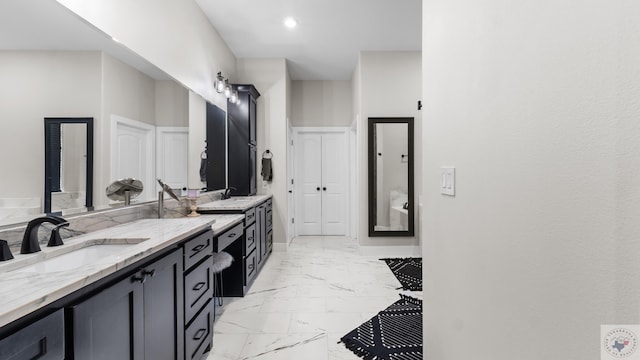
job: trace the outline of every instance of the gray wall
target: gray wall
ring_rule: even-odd
[[[347,127],[351,125],[353,121],[352,112],[352,106],[353,100],[351,91],[351,81],[328,81],[292,80],[291,103],[291,117],[292,126],[320,127],[341,126]]]
[[[9,197],[43,197],[44,179],[44,117],[93,117],[100,120],[101,69],[101,54],[97,52],[78,52],[0,51],[0,131],[0,168],[3,174],[0,178],[0,198]]]

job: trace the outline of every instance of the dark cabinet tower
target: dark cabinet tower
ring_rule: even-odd
[[[256,194],[256,128],[257,108],[256,103],[257,99],[260,95],[253,85],[233,85],[234,89],[238,91],[239,104],[233,104],[228,101],[228,187],[232,187],[236,189],[230,194],[242,196],[251,195]]]

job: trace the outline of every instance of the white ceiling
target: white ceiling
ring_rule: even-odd
[[[195,0],[205,13],[237,58],[288,58],[290,75],[295,80],[347,80],[351,78],[360,51],[421,51],[421,0],[215,0]],[[293,16],[298,22],[297,28],[291,31],[283,26],[285,16]]]
[[[237,58],[288,58],[291,77],[295,80],[347,80],[351,78],[360,51],[419,51],[421,47],[421,0],[194,0],[204,11]],[[169,79],[170,77],[139,56],[75,15],[54,0],[0,0],[0,50],[102,50],[157,79]],[[299,21],[295,30],[286,29],[282,22],[286,16],[293,16]]]

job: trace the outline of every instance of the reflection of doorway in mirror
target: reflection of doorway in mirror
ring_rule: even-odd
[[[144,189],[140,196],[136,200],[139,202],[150,201],[156,199],[155,186],[155,126],[149,124],[115,115],[111,115],[112,124],[111,155],[111,174],[110,181],[127,178],[134,178],[142,181]]]
[[[65,214],[71,214],[86,211],[85,203],[86,201],[86,175],[87,171],[86,166],[87,161],[86,158],[87,141],[86,136],[86,125],[79,123],[61,123],[59,131],[59,158],[59,180],[56,187],[51,194],[51,212],[57,212],[61,211]]]

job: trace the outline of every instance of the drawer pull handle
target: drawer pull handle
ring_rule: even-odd
[[[205,246],[204,244],[199,244],[201,245],[196,246],[192,249],[192,253],[193,252],[197,253],[201,251]]]
[[[247,266],[249,270],[253,270],[254,266],[253,264],[250,264]]]
[[[202,339],[202,338],[206,333],[206,329],[199,329],[195,334],[193,337],[193,340],[197,340],[195,341]]]
[[[199,290],[207,284],[204,282],[200,282],[196,284],[193,288],[194,291],[198,291]]]
[[[146,270],[146,269],[142,271],[143,276],[155,277],[156,271],[155,269],[150,270]]]
[[[146,279],[146,275],[142,274],[141,276],[137,276],[137,275],[131,277],[131,281],[134,282],[140,282],[141,284],[145,283]]]
[[[249,241],[247,242],[252,242],[254,240],[254,236],[249,236],[247,240]]]
[[[232,238],[236,237],[236,233],[231,233],[228,235],[231,239]]]

